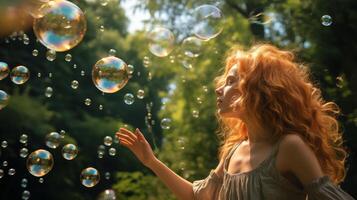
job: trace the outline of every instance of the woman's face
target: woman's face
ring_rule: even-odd
[[[215,91],[217,95],[217,101],[218,113],[222,116],[220,117],[230,118],[234,117],[235,118],[240,117],[240,110],[238,107],[236,111],[233,111],[233,107],[231,107],[232,103],[239,97],[239,94],[238,89],[236,89],[237,86],[239,81],[239,77],[237,75],[238,65],[234,65],[229,71],[226,77],[225,84],[220,87],[215,90]]]

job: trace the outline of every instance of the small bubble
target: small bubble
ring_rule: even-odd
[[[52,87],[47,87],[45,90],[45,96],[48,98],[52,97],[53,91]]]
[[[73,80],[71,83],[72,90],[73,89],[77,89],[79,85],[79,82],[77,80]]]
[[[323,15],[321,18],[321,22],[323,26],[330,26],[332,23],[332,17],[329,15]]]
[[[3,161],[2,165],[5,167],[9,166],[8,165],[8,161]]]
[[[65,57],[65,61],[70,62],[72,59],[72,55],[70,54],[66,54]]]
[[[99,110],[103,110],[103,105],[99,105]]]
[[[107,151],[109,151],[109,155],[111,156],[115,156],[116,154],[116,149],[115,148],[111,148]]]
[[[85,76],[85,71],[83,69],[81,72],[81,76]]]
[[[20,149],[19,155],[21,156],[19,157],[26,158],[28,154],[28,149],[27,148],[24,148]]]
[[[91,104],[91,99],[87,98],[86,98],[84,102],[86,106],[90,106]]]
[[[56,58],[56,51],[49,49],[46,53],[46,57],[48,61],[54,61]]]
[[[36,57],[37,55],[38,57],[38,51],[39,50],[35,49],[32,51],[32,55]]]
[[[2,140],[1,146],[2,148],[6,148],[8,146],[8,142],[4,140],[3,142]]]
[[[109,52],[110,57],[111,56],[115,56],[116,52],[116,50],[114,49],[110,49]]]
[[[106,136],[104,139],[104,145],[109,146],[111,146],[113,141],[112,137],[110,136]]]
[[[137,98],[139,99],[143,99],[145,94],[144,90],[140,89],[137,91]]]
[[[16,171],[14,168],[10,168],[8,171],[8,175],[12,176],[15,175]]]
[[[30,197],[30,192],[28,190],[24,190],[22,194],[22,200],[28,200]]]
[[[21,187],[26,188],[28,183],[28,180],[25,178],[24,177],[21,181]]]
[[[44,181],[44,179],[43,178],[39,178],[39,183],[43,183]]]

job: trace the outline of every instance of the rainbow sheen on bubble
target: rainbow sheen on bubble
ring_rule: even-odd
[[[40,149],[33,152],[28,156],[26,164],[28,170],[32,175],[37,177],[41,177],[45,175],[49,172],[50,172],[53,166],[54,162],[52,154],[48,151],[46,150]]]
[[[100,179],[100,175],[97,169],[90,167],[87,168],[83,170],[82,171],[80,176],[80,180],[83,186],[84,185],[86,187],[92,187],[96,185],[99,181]]]
[[[101,59],[93,66],[92,73],[92,79],[96,87],[101,91],[105,93],[114,93],[118,91],[124,87],[128,81],[129,77],[128,69],[127,68],[127,64],[122,60],[118,58],[113,56],[109,56]]]
[[[42,6],[41,9],[45,9],[43,12],[43,17],[37,18],[34,21],[33,28],[36,36],[39,41],[45,46],[50,49],[60,52],[67,51],[71,49],[77,45],[81,42],[83,38],[87,28],[86,20],[84,14],[80,8],[71,2],[64,0],[58,0],[54,1],[51,1],[46,4],[46,6]]]
[[[150,52],[156,56],[160,57],[164,57],[170,54],[174,48],[174,44],[175,40],[174,34],[168,29],[161,27],[156,27],[150,32],[148,36],[149,40],[149,48]]]
[[[62,155],[64,159],[68,160],[72,160],[76,157],[78,153],[78,149],[76,145],[72,144],[69,144],[65,145],[62,149]]]
[[[223,26],[222,22],[223,20],[223,16],[221,10],[215,6],[211,5],[202,5],[198,7],[197,7],[194,12],[194,18],[195,22],[193,30],[194,34],[199,38],[203,39],[204,40],[208,40],[214,38],[219,35],[222,31],[223,30]]]
[[[8,105],[9,99],[10,97],[9,96],[5,91],[1,90],[0,91],[0,110],[1,110]]]
[[[26,82],[29,78],[30,77],[30,73],[27,67],[21,65],[12,69],[10,76],[13,83],[18,84],[22,84]]]
[[[8,64],[4,62],[0,62],[0,80],[1,80],[7,77],[9,73],[10,69],[9,71]]]

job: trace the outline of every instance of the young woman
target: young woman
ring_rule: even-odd
[[[314,86],[309,77],[310,73],[306,67],[296,62],[292,53],[267,44],[257,45],[246,51],[238,48],[231,50],[227,56],[224,73],[215,79],[217,99],[217,117],[221,126],[222,142],[219,155],[220,161],[218,165],[205,179],[197,180],[192,183],[177,175],[155,157],[150,146],[138,128],[134,133],[122,127],[116,134],[121,144],[130,149],[144,165],[150,168],[174,194],[178,199],[187,200],[227,200],[281,200],[285,199],[294,200],[353,200],[351,196],[342,190],[338,185],[345,177],[344,163],[347,155],[342,145],[343,139],[336,119],[339,109],[335,103],[324,101],[318,88]]]

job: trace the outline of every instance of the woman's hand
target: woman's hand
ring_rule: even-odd
[[[139,129],[137,127],[134,133],[124,128],[120,128],[118,133],[116,131],[116,136],[119,140],[121,144],[131,150],[135,155],[145,166],[150,168],[151,164],[156,160],[156,158],[149,143],[147,141]]]

